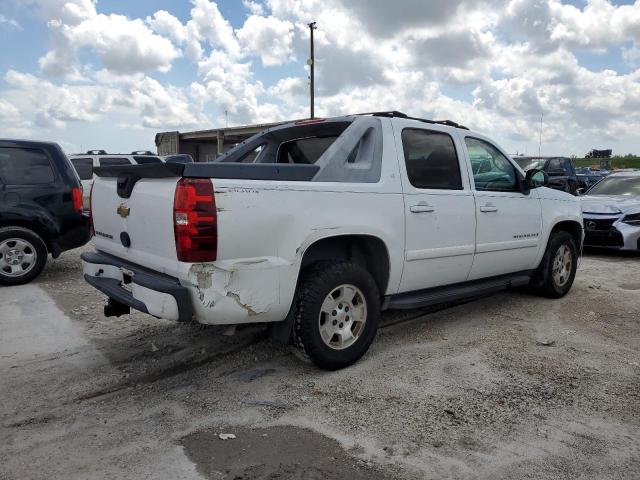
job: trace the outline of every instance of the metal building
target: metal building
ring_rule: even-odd
[[[289,122],[276,122],[261,124],[222,128],[181,133],[177,131],[156,133],[155,139],[158,155],[189,154],[197,162],[206,162],[212,160],[237,144],[258,133],[268,128]]]

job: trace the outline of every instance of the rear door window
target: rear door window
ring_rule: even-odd
[[[34,185],[49,184],[54,182],[55,178],[54,172],[48,155],[41,149],[28,148],[0,147],[0,177],[5,185]]]
[[[410,183],[415,187],[421,189],[445,189],[462,190],[462,183],[460,169],[455,147],[452,138],[447,134],[441,132],[419,129],[403,129],[402,138],[407,173]]]
[[[99,161],[101,166],[108,166],[127,165],[131,165],[131,161],[129,159],[125,158],[113,157],[108,158],[104,157],[106,158],[100,158]]]
[[[91,180],[93,175],[93,160],[90,158],[77,158],[71,159],[71,163],[72,163],[81,180]]]

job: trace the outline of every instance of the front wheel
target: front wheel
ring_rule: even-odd
[[[353,364],[366,353],[376,334],[380,315],[380,297],[378,288],[370,273],[355,263],[347,262],[321,262],[312,267],[304,273],[296,298],[295,321],[293,335],[295,346],[318,367],[328,370],[337,370]]]
[[[534,275],[533,281],[539,293],[549,298],[559,298],[565,295],[570,289],[574,281],[577,269],[578,251],[574,237],[569,233],[564,231],[560,231],[553,234],[549,241],[547,248],[540,265]]]

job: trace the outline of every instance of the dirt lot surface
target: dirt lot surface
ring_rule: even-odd
[[[640,478],[640,257],[591,252],[582,262],[573,291],[564,299],[553,301],[511,291],[426,315],[419,312],[385,313],[385,324],[370,351],[356,366],[330,374],[300,362],[288,348],[271,343],[262,327],[245,328],[228,337],[222,328],[177,324],[138,313],[116,319],[101,316],[103,298],[82,281],[78,252],[71,252],[49,265],[44,275],[32,285],[0,289],[0,479],[337,479],[448,478],[477,479]]]

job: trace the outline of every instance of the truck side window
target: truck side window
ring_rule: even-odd
[[[20,148],[4,147],[0,149],[0,179],[7,185],[25,185],[48,184],[53,183],[55,178],[53,170],[48,156],[43,150],[30,148]]]
[[[486,167],[476,172],[474,168],[474,175],[475,189],[479,191],[519,191],[517,183],[516,169],[502,153],[494,146],[482,140],[466,136],[465,141],[471,162],[482,162]]]
[[[406,128],[402,132],[402,139],[408,179],[413,186],[420,189],[450,189],[459,190],[463,188],[458,160],[453,140],[449,135],[441,132],[419,129]]]
[[[70,160],[73,165],[81,180],[91,180],[93,175],[93,160],[90,158],[77,158]]]

